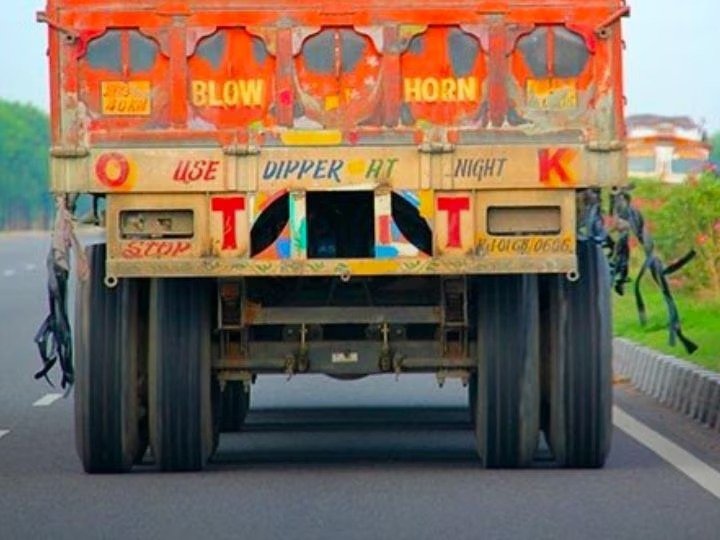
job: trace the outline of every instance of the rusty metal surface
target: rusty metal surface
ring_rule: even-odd
[[[388,367],[382,367],[382,344],[377,342],[344,340],[342,341],[320,341],[308,344],[307,355],[307,365],[300,371],[289,371],[289,375],[297,373],[322,373],[336,375],[365,375],[392,372],[396,369],[404,373],[415,372],[435,372],[439,370],[460,370],[471,369],[476,366],[476,362],[471,355],[464,357],[444,357],[437,341],[397,341],[392,343],[393,361]],[[293,358],[298,352],[298,344],[275,342],[252,342],[247,356],[223,358],[216,360],[214,368],[234,372],[250,371],[256,373],[272,373],[283,372],[297,360]],[[352,357],[352,361],[344,361],[340,359],[342,354]]]
[[[253,313],[244,312],[243,323],[250,325],[292,325],[316,323],[321,324],[368,324],[393,323],[416,324],[438,324],[441,320],[439,308],[432,306],[404,306],[397,308],[380,306],[364,307],[353,307],[349,306],[335,307],[324,306],[311,309],[287,307],[265,307],[247,310]]]

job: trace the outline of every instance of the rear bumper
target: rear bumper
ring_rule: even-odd
[[[574,254],[531,256],[499,257],[478,256],[415,258],[388,261],[376,260],[338,260],[286,261],[266,261],[236,260],[209,258],[158,259],[139,261],[112,257],[108,259],[107,274],[110,277],[222,277],[263,276],[336,276],[350,280],[353,276],[394,275],[455,275],[533,273],[569,273],[577,270],[576,258]]]
[[[401,192],[403,198],[418,205],[418,221],[424,220],[433,237],[430,252],[422,251],[403,235],[394,221],[390,200],[393,192],[382,190],[371,192],[374,198],[374,258],[311,258],[304,193],[291,192],[283,196],[290,206],[288,221],[274,242],[259,252],[253,248],[251,232],[264,208],[273,199],[258,193],[160,195],[142,194],[113,195],[108,197],[106,221],[108,249],[107,275],[114,277],[190,276],[203,277],[280,276],[336,276],[343,277],[381,275],[456,275],[502,273],[568,273],[576,270],[575,244],[576,232],[576,190],[548,190],[442,191]],[[169,233],[134,235],[123,218],[129,213],[142,214],[149,209],[160,210],[170,215],[193,213],[193,222],[186,237],[179,238]],[[493,234],[489,214],[499,208],[521,213],[534,208],[553,208],[557,221],[549,232],[541,222],[534,225],[538,230]]]

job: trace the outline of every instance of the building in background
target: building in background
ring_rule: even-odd
[[[676,183],[683,182],[687,177],[701,172],[706,169],[709,163],[711,148],[704,128],[688,117],[669,117],[653,115],[635,115],[627,118],[628,140],[628,167],[630,177],[649,177],[658,178],[665,182]]]

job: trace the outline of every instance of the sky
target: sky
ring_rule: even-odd
[[[632,17],[624,21],[624,37],[627,44],[625,59],[625,86],[629,114],[648,113],[667,115],[687,115],[698,121],[704,121],[710,132],[720,132],[720,0],[629,0],[632,10]],[[2,0],[3,4],[0,14],[0,98],[32,103],[44,109],[48,109],[48,79],[45,55],[46,45],[46,27],[35,22],[35,12],[44,8],[43,0]]]

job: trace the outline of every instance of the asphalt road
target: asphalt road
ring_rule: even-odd
[[[71,400],[46,395],[59,392],[32,378],[40,363],[31,338],[46,313],[44,257],[49,242],[45,235],[0,236],[0,539],[31,538],[148,538],[419,539],[423,538],[704,539],[720,538],[720,500],[622,431],[615,429],[613,450],[605,469],[592,471],[556,470],[541,463],[531,471],[484,471],[477,463],[465,403],[465,391],[456,383],[439,390],[432,377],[377,377],[355,382],[338,382],[323,377],[261,378],[253,389],[253,405],[247,433],[223,436],[217,457],[205,472],[194,474],[159,474],[148,464],[125,476],[85,476],[75,454]],[[720,436],[662,409],[625,388],[616,388],[617,405],[717,469],[720,465]]]

